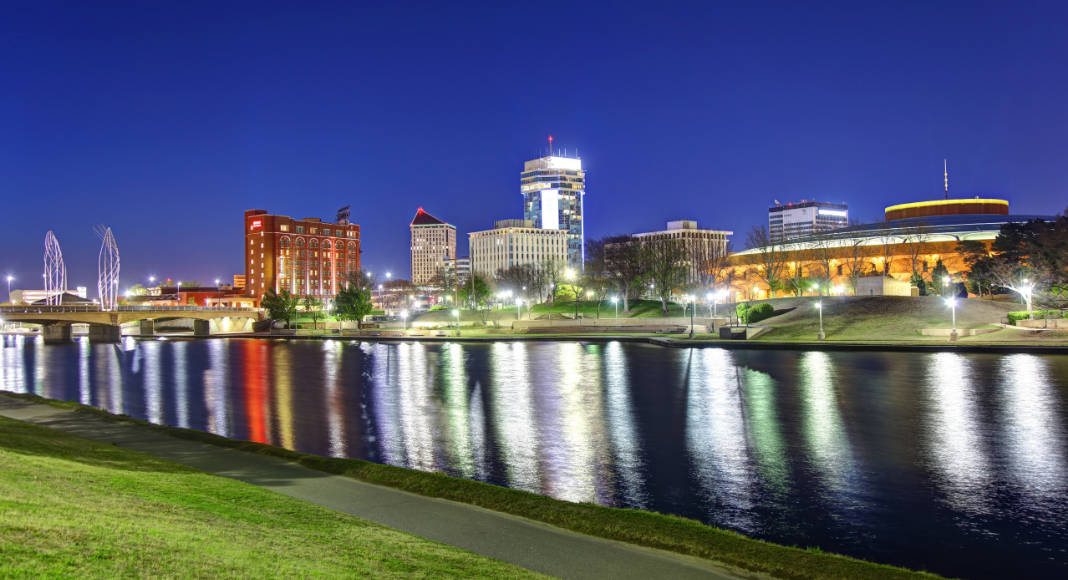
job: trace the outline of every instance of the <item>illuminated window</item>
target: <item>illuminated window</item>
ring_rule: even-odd
[[[284,232],[288,232],[289,231],[289,227],[288,224],[282,224],[284,225],[280,225],[280,230]]]

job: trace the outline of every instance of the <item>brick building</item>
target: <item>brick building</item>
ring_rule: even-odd
[[[336,223],[325,222],[318,218],[295,219],[287,216],[269,214],[266,210],[255,209],[245,211],[244,223],[245,233],[245,295],[259,298],[272,289],[277,292],[284,289],[297,296],[332,297],[341,289],[349,273],[360,270],[360,227],[349,222],[344,213],[340,213]]]

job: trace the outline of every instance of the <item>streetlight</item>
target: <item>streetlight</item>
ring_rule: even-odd
[[[713,292],[708,292],[706,295],[706,301],[709,306],[710,318],[715,316],[715,296]]]
[[[517,316],[517,321],[521,319],[521,307],[523,302],[522,298],[521,298],[517,296],[516,298]]]
[[[818,340],[825,340],[825,335],[823,327],[822,305],[822,301],[817,301],[815,305],[819,315],[819,323]]]
[[[460,309],[453,309],[452,314],[455,319],[456,331],[456,335],[459,336],[459,329]]]
[[[614,296],[610,299],[615,308],[615,318],[618,319],[618,297]]]
[[[10,274],[6,276],[8,294],[9,296],[7,301],[11,302],[11,282],[13,281],[14,277],[14,276]]]
[[[177,280],[176,285],[176,305],[180,306],[181,304],[180,291],[181,282]]]
[[[955,310],[957,302],[955,297],[946,298],[946,304],[951,308],[952,318],[952,328],[950,336],[950,341],[956,341],[958,337],[957,329],[955,319]]]
[[[689,337],[691,340],[694,336],[694,320],[696,308],[696,299],[694,295],[690,295],[686,297],[689,298],[691,308],[690,309],[690,320]]]
[[[1024,285],[1021,289],[1027,305],[1030,320],[1034,320],[1032,305],[1032,296],[1033,286],[1028,279],[1023,279],[1023,283]]]
[[[392,275],[391,272],[387,271],[386,274],[387,281],[388,280],[390,280]]]
[[[406,333],[407,328],[406,323],[408,316],[408,311],[403,309],[400,313],[400,317],[402,318],[403,324],[403,329]]]

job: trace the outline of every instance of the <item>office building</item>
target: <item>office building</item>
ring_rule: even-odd
[[[769,225],[768,229],[770,242],[777,243],[802,238],[848,226],[848,209],[846,204],[812,201],[805,201],[798,203],[777,204],[769,209]]]
[[[433,216],[420,207],[417,211],[410,225],[411,283],[417,286],[429,284],[442,274],[446,260],[456,260],[456,227]]]
[[[444,276],[447,287],[454,281],[460,284],[469,279],[471,271],[471,261],[469,257],[464,257],[444,261]]]
[[[686,255],[689,271],[687,278],[687,284],[696,284],[707,280],[714,266],[725,260],[729,238],[734,232],[722,230],[700,230],[696,220],[668,221],[666,230],[634,234],[632,237],[644,241],[654,242],[667,240],[676,241],[682,244]]]
[[[260,209],[247,210],[244,217],[245,239],[245,294],[259,299],[270,290],[277,292],[284,290],[301,297],[310,296],[322,299],[332,297],[343,287],[349,273],[360,270],[360,227],[349,222],[346,208],[342,208],[335,223],[325,222],[319,218],[296,219],[286,216],[272,214]]]
[[[536,228],[565,231],[566,235],[568,263],[574,267],[582,268],[584,264],[584,235],[583,212],[585,189],[585,176],[580,159],[553,155],[550,148],[550,155],[525,162],[521,178],[521,192],[524,202],[524,218],[532,221]]]
[[[532,220],[498,220],[492,230],[473,232],[469,234],[471,272],[483,278],[492,279],[498,271],[520,264],[543,264],[547,262],[562,264],[568,261],[568,247],[569,235],[566,230],[537,228]]]

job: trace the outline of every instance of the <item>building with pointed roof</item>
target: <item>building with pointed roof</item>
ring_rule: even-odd
[[[418,286],[431,284],[443,268],[446,260],[456,260],[456,230],[454,226],[439,219],[419,207],[410,224],[411,260],[411,282]]]

